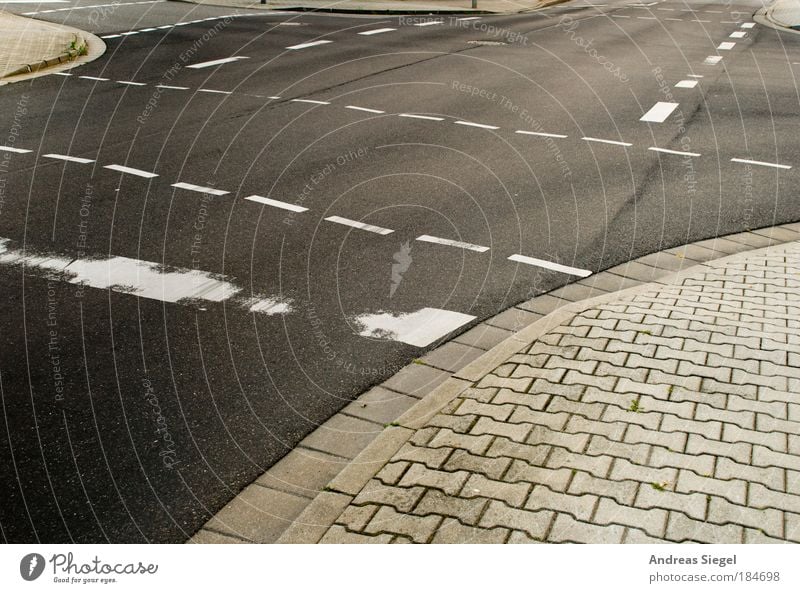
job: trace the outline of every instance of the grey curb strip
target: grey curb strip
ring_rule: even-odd
[[[446,405],[503,362],[542,335],[585,310],[600,304],[674,284],[676,280],[706,267],[705,262],[722,262],[732,256],[800,239],[800,223],[791,223],[692,243],[642,257],[539,296],[496,315],[438,347],[374,388],[370,389],[310,434],[290,453],[248,487],[206,523],[187,543],[317,543],[360,491],[413,434]]]
[[[790,23],[784,22],[774,16],[774,11],[785,0],[776,0],[769,6],[758,10],[753,16],[753,20],[762,25],[775,29],[795,34],[800,34],[800,30],[792,27],[800,27],[800,22]],[[800,13],[800,9],[795,11],[795,14]],[[800,14],[797,19],[800,20]]]

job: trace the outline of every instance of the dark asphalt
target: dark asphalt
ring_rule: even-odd
[[[800,219],[797,191],[799,96],[791,64],[800,47],[797,36],[757,26],[743,39],[728,39],[756,5],[692,2],[702,22],[690,22],[685,3],[661,2],[645,9],[611,1],[602,9],[567,3],[538,14],[485,17],[478,23],[415,27],[396,17],[267,13],[232,19],[210,41],[197,43],[219,20],[107,39],[108,53],[67,77],[50,76],[0,88],[0,145],[17,129],[14,146],[29,149],[1,168],[0,236],[31,252],[75,257],[113,255],[224,274],[252,293],[287,299],[294,311],[284,315],[253,314],[229,304],[174,304],[70,284],[24,267],[0,264],[0,398],[3,409],[0,431],[0,533],[5,542],[180,542],[317,426],[370,386],[391,375],[427,349],[358,335],[353,316],[382,311],[398,313],[433,307],[474,315],[478,321],[575,278],[509,261],[508,255],[523,254],[597,272],[646,253],[709,237]],[[169,2],[120,8],[95,24],[79,11],[39,16],[106,34],[166,24],[245,11]],[[412,245],[411,263],[392,299],[389,295],[393,257],[407,240]],[[490,247],[485,254],[413,240],[423,233]],[[638,120],[657,101],[677,101],[680,107],[662,124]],[[252,193],[310,208],[298,215],[244,200]],[[325,222],[334,215],[393,229],[384,236]],[[225,189],[231,194],[212,198],[170,186],[178,181]],[[701,64],[723,40],[737,42],[717,67]],[[123,164],[160,175],[149,180],[104,169],[104,164]],[[197,71],[184,66],[237,55],[249,58]],[[733,157],[794,165],[791,171],[732,162]],[[64,163],[43,157],[47,152],[90,158],[95,164]],[[334,43],[292,52],[284,48],[321,37]],[[673,88],[691,72],[703,76],[696,88]],[[701,154],[693,159],[649,150],[649,146]],[[556,138],[516,134],[519,129],[566,135]],[[629,147],[589,142],[584,136],[626,142]],[[443,121],[401,118],[400,113],[429,114]],[[459,119],[499,127],[493,130],[455,124]],[[384,27],[398,30],[369,37],[356,33]],[[577,42],[589,39],[606,66]],[[175,445],[165,463],[165,430]],[[382,114],[347,109],[348,104],[386,112]],[[292,102],[296,98],[330,102],[326,105]],[[36,9],[9,4],[17,13]],[[195,47],[185,64],[179,55]],[[189,89],[157,89],[157,83]]]

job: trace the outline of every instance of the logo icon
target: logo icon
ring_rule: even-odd
[[[40,577],[45,568],[45,560],[43,556],[37,553],[30,553],[23,557],[20,563],[20,573],[22,578],[27,581],[33,581]]]
[[[401,245],[399,250],[393,256],[394,262],[391,268],[391,273],[390,298],[392,298],[403,279],[403,275],[408,269],[413,261],[411,255],[411,244],[407,241]]]

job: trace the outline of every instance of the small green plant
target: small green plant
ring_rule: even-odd
[[[640,406],[638,399],[632,399],[628,411],[638,413],[643,411],[643,410]]]
[[[660,492],[662,492],[666,491],[666,490],[669,485],[669,483],[665,481],[665,482],[658,483],[660,482],[655,482],[651,483],[652,488]]]
[[[85,41],[79,43],[77,35],[75,36],[68,46],[68,54],[75,56],[80,56],[88,54],[88,47]]]

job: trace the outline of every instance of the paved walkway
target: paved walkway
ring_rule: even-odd
[[[447,12],[460,13],[472,12],[472,0],[417,0],[413,1],[395,0],[269,0],[265,5],[257,0],[188,0],[200,4],[280,10],[294,8],[358,12],[437,13]],[[514,13],[533,10],[566,1],[567,0],[478,0],[476,12],[487,13]]]
[[[799,241],[718,259],[651,284],[577,303],[543,318],[522,334],[539,336],[520,343],[488,373],[448,402],[428,419],[403,417],[374,442],[388,455],[364,477],[356,461],[339,475],[279,541],[364,542],[547,542],[640,543],[665,542],[752,543],[800,542],[800,248]]]

